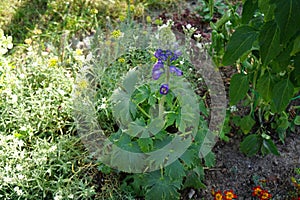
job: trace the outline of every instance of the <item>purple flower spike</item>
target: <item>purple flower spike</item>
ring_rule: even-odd
[[[163,72],[160,70],[153,70],[152,73],[152,77],[154,80],[158,80]]]
[[[167,60],[167,56],[166,55],[162,49],[157,49],[154,54],[154,55],[158,60],[162,61],[166,61]]]
[[[170,66],[169,69],[170,67],[170,72],[173,73],[177,74],[175,75],[178,76],[182,76],[183,74],[183,72],[181,70],[174,66]]]
[[[169,89],[169,88],[168,84],[163,84],[162,86],[161,84],[160,90],[160,94],[165,95],[168,93]]]
[[[153,66],[153,72],[155,70],[159,70],[164,68],[164,65],[162,61],[160,60],[158,60],[157,63],[156,62]]]

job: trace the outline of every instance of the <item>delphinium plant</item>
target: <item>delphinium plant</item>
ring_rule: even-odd
[[[180,47],[180,41],[171,30],[170,24],[160,26],[158,29],[136,27],[136,25],[121,25],[117,35],[105,36],[98,35],[96,40],[93,64],[88,65],[77,78],[87,81],[88,87],[84,90],[75,90],[75,116],[82,139],[90,151],[99,159],[101,163],[119,171],[125,172],[122,182],[122,190],[128,191],[136,196],[142,196],[148,199],[180,199],[179,190],[187,188],[204,188],[203,180],[204,176],[204,166],[212,167],[214,163],[214,153],[208,152],[200,159],[199,151],[206,137],[210,134],[207,123],[200,113],[207,114],[207,109],[201,102],[201,98],[194,93],[194,85],[188,82],[186,78],[189,74],[188,66],[191,66],[188,55],[192,52]],[[109,123],[104,124],[102,119]],[[99,124],[105,125],[100,127]]]

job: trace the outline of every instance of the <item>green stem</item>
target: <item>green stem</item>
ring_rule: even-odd
[[[150,119],[151,117],[144,109],[137,104],[136,104],[139,110]]]
[[[167,96],[163,95],[159,103],[159,117],[163,117],[164,111],[164,105],[166,97]],[[170,72],[169,68],[170,64],[170,60],[168,58],[167,62],[166,67],[165,71],[166,69],[166,84],[168,84],[169,86]]]

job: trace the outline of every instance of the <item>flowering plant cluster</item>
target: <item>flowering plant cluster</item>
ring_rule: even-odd
[[[214,200],[230,200],[237,199],[237,195],[232,191],[234,190],[225,190],[223,194],[219,189],[216,193],[213,189],[212,191],[212,194],[214,198]]]
[[[219,189],[216,193],[215,190],[211,190],[213,191],[211,192],[214,198],[214,200],[228,200],[237,199],[237,195],[232,191],[234,190],[225,190],[223,194]],[[272,195],[266,190],[265,190],[259,186],[257,186],[253,188],[252,195],[254,197],[258,197],[259,199],[260,200],[267,200],[271,199]]]
[[[253,188],[252,196],[257,197],[261,200],[267,200],[271,199],[272,195],[266,190],[265,190],[259,186],[257,186]]]

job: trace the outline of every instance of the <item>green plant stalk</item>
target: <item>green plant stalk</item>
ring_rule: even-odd
[[[140,105],[136,104],[139,110],[146,116],[150,119],[151,119],[151,117]]]
[[[163,117],[164,111],[164,104],[166,97],[165,95],[163,96],[162,97],[159,104],[159,117]],[[166,71],[166,80],[165,78],[166,82],[165,80],[166,84],[168,84],[169,86],[170,72],[169,68],[170,64],[170,59],[167,60]]]

